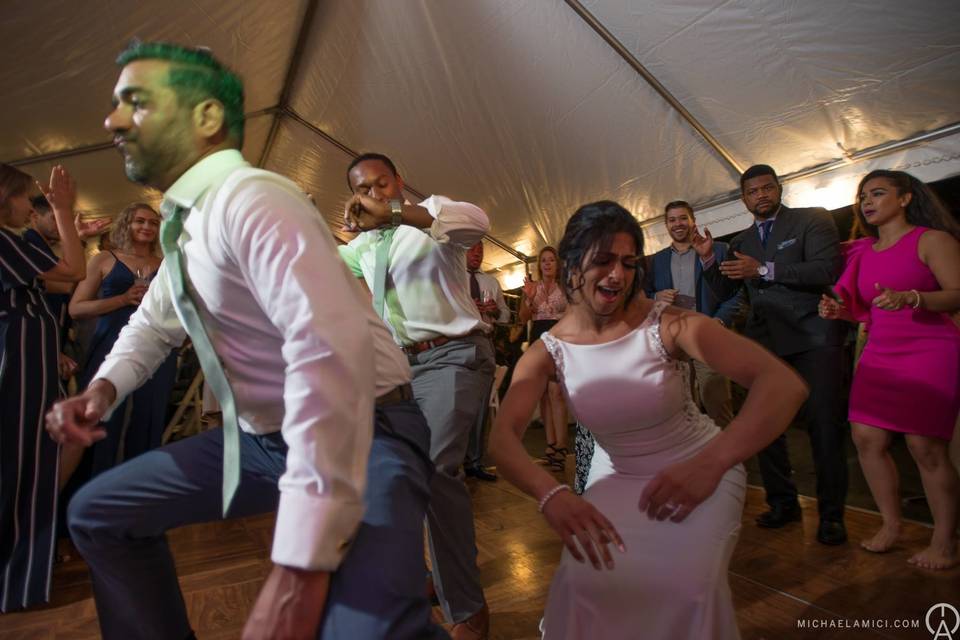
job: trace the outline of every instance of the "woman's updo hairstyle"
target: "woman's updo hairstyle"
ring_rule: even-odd
[[[561,264],[560,279],[569,302],[574,291],[581,289],[585,281],[581,272],[589,265],[582,264],[589,253],[595,254],[609,251],[615,234],[622,232],[628,234],[635,242],[637,255],[642,258],[644,245],[643,233],[638,222],[633,215],[616,202],[606,200],[583,205],[573,215],[568,222],[562,239],[559,244],[558,251]],[[643,276],[643,269],[639,266],[630,288],[626,294],[625,301],[628,305],[639,290]]]

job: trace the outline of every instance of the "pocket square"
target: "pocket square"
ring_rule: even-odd
[[[788,247],[796,243],[797,239],[796,238],[792,238],[781,242],[777,245],[777,251]]]

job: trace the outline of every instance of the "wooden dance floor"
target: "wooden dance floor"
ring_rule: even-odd
[[[944,601],[960,609],[960,569],[937,573],[915,569],[905,562],[912,550],[919,550],[931,534],[927,526],[908,524],[902,543],[889,554],[875,555],[859,549],[855,542],[877,528],[880,517],[867,511],[850,511],[847,520],[851,543],[840,547],[824,547],[813,540],[817,524],[814,501],[804,499],[804,521],[776,531],[758,529],[752,520],[763,509],[762,490],[750,488],[740,541],[731,565],[730,580],[744,640],[822,639],[931,638],[923,620],[930,606]],[[491,612],[491,639],[537,639],[537,626],[562,545],[537,512],[534,502],[503,481],[486,483],[472,481],[482,577]],[[268,559],[273,517],[263,517],[197,526],[175,531],[170,537],[191,618],[200,640],[237,638],[269,565]],[[52,603],[45,608],[0,617],[0,640],[98,638],[98,628],[88,575],[83,561],[75,558],[56,567]],[[643,638],[642,628],[624,638]]]

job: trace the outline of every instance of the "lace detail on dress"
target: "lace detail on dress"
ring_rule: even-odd
[[[666,361],[671,361],[673,360],[666,350],[663,344],[660,331],[660,319],[663,311],[668,305],[666,302],[660,301],[655,303],[649,314],[644,322],[651,324],[651,332],[653,345],[659,356]]]
[[[563,368],[564,364],[563,353],[554,336],[545,331],[540,338],[548,352],[551,356],[555,364],[557,379],[559,383],[563,384]]]

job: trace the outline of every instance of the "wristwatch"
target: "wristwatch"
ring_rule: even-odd
[[[763,278],[767,276],[769,272],[769,268],[764,264],[758,265],[757,272],[759,277]]]
[[[393,199],[389,201],[391,212],[391,226],[396,227],[400,226],[403,222],[402,215],[402,211],[403,201],[399,199]]]

